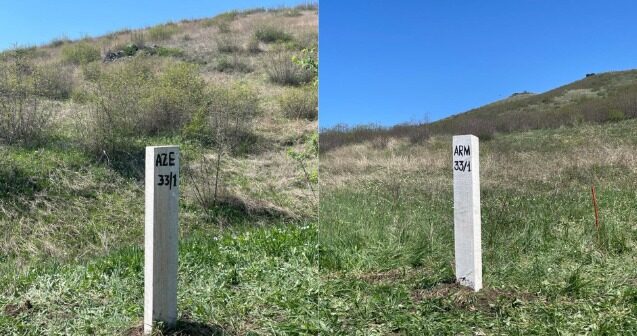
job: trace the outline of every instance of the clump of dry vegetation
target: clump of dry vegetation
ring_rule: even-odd
[[[41,96],[55,93],[57,86],[49,81],[53,78],[47,76],[50,72],[43,71],[17,51],[0,64],[0,139],[7,143],[12,144],[20,143],[25,144],[35,144],[46,139],[50,133],[49,128],[52,123],[52,106],[42,100]]]
[[[288,118],[315,120],[318,118],[318,96],[316,90],[311,87],[309,88],[297,89],[295,88],[288,91],[284,94],[280,96],[279,101],[283,115]]]

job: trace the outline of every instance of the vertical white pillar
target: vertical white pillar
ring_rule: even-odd
[[[166,327],[174,326],[177,319],[177,295],[178,229],[179,171],[179,146],[154,146],[146,147],[145,164],[145,257],[144,280],[144,334],[151,334],[153,322],[163,322]]]
[[[479,139],[472,135],[453,136],[453,179],[454,201],[454,227],[455,265],[456,279],[459,284],[469,287],[478,292],[482,287],[481,222],[479,170]]]

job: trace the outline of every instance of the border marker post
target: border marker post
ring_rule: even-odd
[[[178,257],[179,165],[179,146],[150,146],[146,148],[145,163],[145,221],[144,296],[144,334],[151,334],[154,322],[162,322],[164,326],[171,327],[175,325],[177,320],[177,279]]]
[[[454,244],[456,281],[460,284],[469,287],[478,292],[482,287],[482,263],[481,230],[480,190],[479,167],[479,139],[472,135],[453,136],[453,181],[454,203]]]

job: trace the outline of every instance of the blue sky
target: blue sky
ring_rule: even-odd
[[[59,0],[55,1],[35,0],[0,0],[0,51],[18,45],[20,46],[43,44],[57,37],[65,36],[74,39],[87,35],[96,36],[126,28],[140,28],[161,23],[189,18],[209,17],[229,10],[262,7],[266,8],[295,5],[307,2],[302,0],[279,0],[265,1],[248,0],[216,1],[190,0],[171,1],[161,0],[117,0],[101,1]]]
[[[377,123],[386,125],[426,119],[432,121],[498,100],[520,91],[542,92],[584,77],[586,73],[637,68],[637,1],[550,1],[546,0],[498,1],[328,1],[320,3],[320,127],[329,127],[339,123],[354,124]]]

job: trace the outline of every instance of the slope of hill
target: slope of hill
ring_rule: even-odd
[[[637,333],[637,223],[637,156],[634,149],[637,144],[637,119],[617,122],[498,134],[494,139],[480,142],[480,163],[483,269],[484,288],[477,294],[454,284],[452,154],[451,135],[433,135],[425,141],[414,143],[400,137],[389,137],[382,146],[374,141],[344,145],[320,154],[320,273],[323,291],[321,316],[331,334],[400,335],[473,335],[562,334],[629,335]],[[596,186],[600,225],[596,227],[590,186]]]
[[[394,136],[408,138],[413,142],[419,142],[434,134],[474,134],[484,140],[489,139],[498,133],[579,125],[586,122],[613,122],[637,117],[637,70],[629,70],[596,74],[540,94],[523,93],[515,94],[508,98],[431,123],[415,125],[400,125],[388,128],[372,126],[360,126],[349,129],[330,129],[321,131],[321,149],[326,151],[344,144],[372,140],[381,143]]]
[[[45,46],[21,48],[0,53],[0,225],[0,334],[41,335],[137,334],[141,323],[143,307],[143,157],[145,145],[176,144],[181,146],[181,159],[179,328],[187,334],[316,333],[320,326],[312,314],[316,309],[317,250],[316,246],[317,186],[317,6],[301,6],[271,10],[260,9],[227,13],[208,19],[176,22],[139,30],[124,30],[101,37],[87,37],[79,41],[56,40]]]

